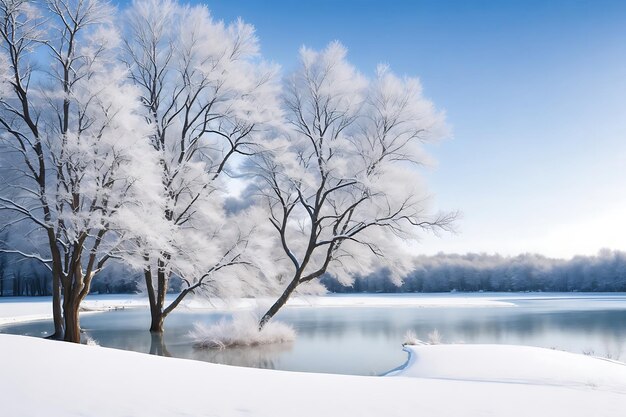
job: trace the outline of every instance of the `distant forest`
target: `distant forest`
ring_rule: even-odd
[[[626,291],[626,252],[603,250],[596,256],[576,256],[570,260],[554,259],[535,254],[524,254],[513,257],[483,254],[440,254],[433,256],[420,256],[416,258],[414,272],[405,277],[401,286],[395,286],[384,271],[364,277],[358,277],[351,287],[344,286],[331,279],[322,279],[323,283],[330,292],[343,293],[372,292],[392,293],[470,291],[544,291],[567,292],[577,291],[600,292]]]
[[[323,277],[322,282],[331,293],[391,293],[471,291],[544,291],[567,292],[577,291],[594,292],[626,292],[626,252],[603,250],[595,256],[577,256],[569,260],[555,259],[535,254],[524,254],[512,257],[483,254],[440,254],[433,256],[419,256],[415,258],[415,270],[404,278],[402,285],[397,286],[388,279],[388,274],[384,271],[364,277],[357,277],[352,286],[343,286],[333,279]],[[18,261],[10,256],[0,254],[0,296],[27,295],[51,295],[50,276],[46,269],[31,261]],[[142,274],[128,270],[119,264],[112,264],[92,282],[91,293],[128,293],[141,292]],[[176,291],[180,286],[175,279],[171,288]]]

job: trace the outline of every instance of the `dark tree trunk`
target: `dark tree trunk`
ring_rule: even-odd
[[[263,328],[286,303],[293,292],[296,288],[300,282],[300,274],[297,274],[290,283],[279,298],[277,300],[263,316],[259,323],[259,331],[263,329]]]
[[[169,256],[166,254],[161,254],[162,258],[159,258],[157,262],[157,291],[154,291],[152,270],[148,267],[144,272],[146,283],[151,314],[151,318],[150,333],[163,333],[164,329],[164,321],[169,311],[164,311],[165,300],[165,296],[167,292],[169,280],[165,269],[167,265],[163,259]],[[149,261],[149,257],[146,256],[143,258]]]
[[[60,340],[64,338],[64,327],[62,310],[61,297],[61,279],[59,274],[53,272],[52,294],[53,314],[54,330],[54,334],[48,337],[51,339]]]
[[[48,338],[60,340],[64,338],[64,329],[62,303],[61,300],[63,266],[61,255],[56,243],[56,238],[52,229],[48,229],[47,231],[49,247],[52,257],[52,306],[53,312],[54,332],[55,333]],[[49,220],[49,215],[46,215],[46,219]]]
[[[93,274],[91,267],[87,267],[87,273],[83,273],[82,265],[80,259],[81,251],[75,251],[72,256],[71,266],[69,269],[70,275],[66,277],[63,283],[63,314],[65,326],[65,332],[63,340],[70,342],[77,343],[81,343],[79,315],[79,309],[81,303],[88,293]]]
[[[19,296],[21,295],[20,288],[20,283],[21,277],[20,279],[19,273],[18,275],[14,275],[13,284],[13,295],[15,296]]]
[[[64,302],[64,310],[65,332],[63,340],[66,341],[76,343],[80,343],[81,339],[80,333],[79,312],[79,303],[72,299],[72,296],[68,302]]]
[[[159,306],[154,306],[154,309],[151,305],[151,320],[150,333],[158,333],[162,334],[164,330],[164,322],[165,316],[162,310]]]

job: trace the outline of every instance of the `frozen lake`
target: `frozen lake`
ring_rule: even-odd
[[[82,316],[81,322],[83,329],[102,346],[145,352],[157,352],[177,357],[236,365],[290,370],[369,375],[381,374],[402,364],[407,357],[400,347],[406,331],[413,330],[422,340],[436,328],[442,336],[444,342],[513,344],[537,346],[607,357],[624,361],[626,357],[626,293],[576,293],[486,294],[441,294],[446,297],[463,297],[496,299],[513,303],[513,307],[432,307],[422,308],[402,306],[337,306],[290,307],[281,312],[277,318],[294,326],[299,336],[292,344],[220,350],[195,349],[188,335],[195,321],[208,323],[231,315],[227,312],[183,310],[173,313],[166,321],[166,330],[163,340],[153,339],[148,331],[150,315],[145,307]],[[0,332],[38,336],[44,336],[53,329],[49,320],[1,327]],[[392,297],[400,302],[412,297],[430,298],[439,296],[431,294],[351,295],[346,297],[368,300],[378,297]],[[347,296],[330,295],[339,298]]]

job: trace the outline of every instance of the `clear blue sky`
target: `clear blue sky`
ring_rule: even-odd
[[[464,217],[459,223],[459,235],[424,239],[418,248],[423,253],[480,251],[505,253],[536,252],[567,258],[575,254],[592,254],[602,247],[626,250],[626,1],[529,1],[397,1],[343,0],[339,1],[217,0],[206,2],[216,18],[229,21],[239,17],[255,25],[265,57],[282,65],[286,71],[294,66],[300,45],[319,48],[336,39],[348,46],[350,60],[365,73],[371,73],[378,62],[388,63],[396,72],[421,78],[427,96],[446,112],[454,137],[429,149],[439,164],[426,173],[437,208],[462,210]]]

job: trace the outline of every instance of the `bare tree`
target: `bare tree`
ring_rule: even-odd
[[[327,273],[348,284],[355,274],[367,273],[384,264],[394,273],[397,279],[409,270],[411,261],[403,259],[405,240],[418,238],[417,232],[425,230],[450,230],[455,213],[429,215],[416,167],[424,161],[419,144],[442,136],[443,119],[422,96],[419,82],[414,79],[399,79],[385,67],[379,67],[375,80],[367,81],[345,59],[346,51],[340,44],[334,43],[321,53],[303,49],[301,53],[301,67],[287,80],[285,99],[289,127],[284,141],[275,145],[274,152],[264,154],[259,165],[272,224],[280,246],[291,266],[290,278],[281,295],[263,316],[259,325],[260,329],[278,312],[298,286],[317,279]]]
[[[229,25],[213,21],[206,6],[184,6],[169,0],[135,1],[128,14],[129,32],[126,38],[126,61],[133,82],[141,90],[145,121],[152,130],[149,142],[160,157],[163,204],[161,208],[162,234],[169,236],[167,246],[152,244],[142,236],[134,239],[144,272],[152,319],[150,328],[151,332],[162,332],[164,320],[188,294],[202,290],[215,294],[233,294],[234,287],[245,288],[253,285],[254,274],[243,274],[237,279],[235,269],[251,264],[243,251],[250,248],[250,230],[246,230],[241,217],[224,209],[225,190],[241,159],[255,153],[264,134],[265,125],[279,114],[276,95],[275,68],[264,64],[258,59],[258,44],[252,27],[239,21]],[[183,280],[183,288],[168,305],[165,298],[173,276]]]
[[[89,291],[91,281],[110,257],[115,245],[113,235],[119,210],[129,203],[138,178],[149,169],[151,150],[143,145],[141,117],[133,116],[138,105],[134,89],[124,85],[125,71],[114,64],[114,49],[119,37],[111,26],[111,10],[107,2],[98,0],[47,0],[39,10],[33,2],[17,0],[1,0],[0,5],[0,35],[2,39],[2,60],[8,63],[2,76],[2,94],[0,98],[0,132],[7,165],[12,166],[0,192],[0,209],[16,216],[11,226],[27,224],[35,227],[29,234],[38,234],[45,247],[30,253],[13,248],[13,253],[38,260],[49,268],[53,277],[53,304],[55,337],[74,342],[80,342],[79,305]]]

